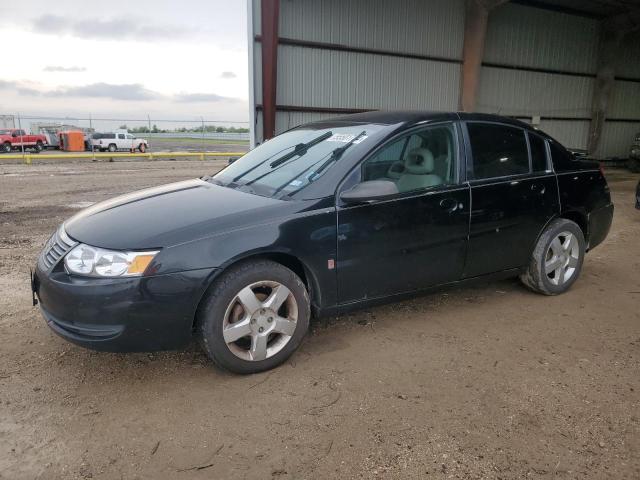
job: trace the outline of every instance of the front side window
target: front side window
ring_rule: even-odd
[[[118,134],[118,139],[124,139],[125,137],[125,135],[123,134]]]
[[[529,173],[529,158],[524,129],[497,124],[479,123],[469,123],[467,124],[473,159],[473,170],[472,179],[484,179]]]
[[[380,180],[389,180],[395,182],[400,193],[443,185],[455,183],[457,163],[457,152],[455,131],[453,125],[449,124],[430,127],[416,131],[392,141],[363,163],[361,176],[363,181]]]
[[[287,199],[318,179],[336,164],[355,145],[372,141],[370,137],[385,127],[373,124],[341,125],[324,128],[305,126],[286,132],[264,143],[228,166],[210,179],[213,183],[255,194],[283,199]]]

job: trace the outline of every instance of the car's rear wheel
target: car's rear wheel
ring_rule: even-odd
[[[241,264],[224,273],[214,284],[204,299],[199,309],[197,321],[200,339],[207,354],[218,365],[233,372],[247,374],[268,370],[282,363],[298,348],[308,329],[310,317],[310,301],[304,284],[296,274],[280,264],[265,259]]]
[[[556,295],[566,292],[577,279],[581,271],[585,252],[585,241],[581,228],[575,223],[566,219],[557,219],[548,226],[539,238],[526,271],[520,277],[524,284],[534,291],[548,295]]]
[[[109,152],[113,152],[112,153],[117,151],[117,146],[114,144],[109,144],[108,149]]]
[[[43,145],[42,141],[37,141],[36,145],[35,146],[35,151],[39,153],[44,149],[44,145]]]
[[[6,143],[2,144],[2,151],[5,153],[10,153],[12,148],[10,142],[4,142]]]

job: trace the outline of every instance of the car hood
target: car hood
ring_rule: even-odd
[[[288,213],[287,205],[292,203],[251,194],[212,184],[198,179],[194,179],[147,189],[114,198],[94,205],[81,211],[64,223],[68,235],[77,241],[98,247],[114,249],[150,249],[167,247],[187,242],[258,222],[262,222]]]

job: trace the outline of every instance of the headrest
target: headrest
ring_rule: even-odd
[[[426,148],[415,148],[410,151],[405,162],[406,173],[415,174],[423,175],[432,173],[434,169],[434,158],[432,152]]]
[[[394,179],[399,179],[402,174],[403,174],[405,170],[405,164],[399,161],[395,161],[389,168],[387,174],[388,177]]]

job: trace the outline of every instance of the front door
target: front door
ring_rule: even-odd
[[[392,140],[363,162],[356,173],[360,181],[379,180],[395,181],[399,192],[391,198],[367,204],[353,205],[338,205],[338,259],[337,263],[338,301],[342,304],[407,292],[457,280],[461,277],[465,261],[470,210],[470,193],[468,185],[459,184],[459,168],[460,154],[457,129],[453,122],[422,128]]]

